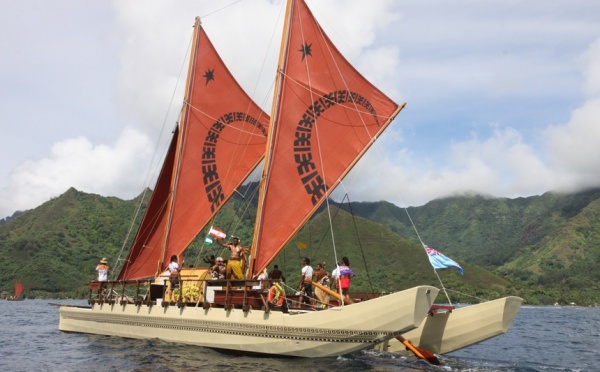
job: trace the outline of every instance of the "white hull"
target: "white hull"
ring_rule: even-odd
[[[60,306],[59,330],[67,332],[87,333],[131,338],[154,339],[236,351],[304,357],[317,357],[336,356],[367,348],[418,327],[426,316],[438,292],[436,287],[420,286],[351,305],[319,311],[282,313],[278,311],[248,310],[234,309],[191,307],[163,306],[94,304],[90,307]]]
[[[506,333],[521,305],[523,300],[518,297],[510,296],[507,297],[474,305],[454,309],[450,312],[439,313],[426,317],[419,327],[402,335],[406,339],[410,340],[416,346],[436,354],[446,354],[478,343],[496,336]],[[388,345],[382,344],[380,348],[392,352],[406,352],[405,346],[395,339],[391,339]]]

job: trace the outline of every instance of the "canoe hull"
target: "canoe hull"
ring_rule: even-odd
[[[324,357],[341,355],[373,346],[419,326],[425,317],[438,292],[436,287],[420,286],[351,305],[319,311],[300,312],[291,310],[287,313],[275,311],[233,309],[171,306],[166,307],[128,304],[94,304],[89,307],[60,306],[59,331],[85,333],[143,339],[159,339],[167,341],[242,352],[304,357]]]
[[[414,345],[436,354],[446,354],[481,342],[507,332],[523,301],[520,297],[510,296],[478,304],[454,309],[450,312],[437,313],[426,317],[418,328],[403,334],[404,338],[411,340]],[[392,352],[406,352],[405,345],[394,339],[389,341],[388,345],[383,344],[378,346],[384,350]]]

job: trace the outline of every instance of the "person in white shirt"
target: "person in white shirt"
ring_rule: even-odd
[[[107,258],[102,258],[96,268],[96,270],[98,273],[98,281],[103,282],[107,281],[108,279],[108,275],[110,268],[108,264]]]
[[[110,268],[108,264],[107,258],[102,258],[96,268],[96,270],[98,273],[98,282],[102,282],[99,290],[98,291],[98,296],[105,296],[107,292],[107,286],[108,276]]]
[[[269,279],[268,278],[268,272],[266,268],[265,268],[261,274],[256,279],[260,281],[258,285],[252,287],[253,289],[262,290],[265,288],[265,280]]]
[[[300,283],[299,290],[303,291],[305,295],[303,302],[310,303],[310,299],[313,299],[312,287],[311,283],[313,275],[313,269],[310,265],[310,260],[307,256],[303,260],[303,267],[301,271],[302,278]]]
[[[179,265],[177,255],[172,255],[171,260],[168,266],[168,270],[170,274],[170,282],[169,301],[174,301],[176,300],[173,295],[174,290],[179,288],[179,273],[182,267]]]
[[[340,264],[338,261],[336,268],[332,271],[331,275],[332,279],[332,284],[331,282],[332,288],[339,288],[340,269],[340,267],[339,269]]]

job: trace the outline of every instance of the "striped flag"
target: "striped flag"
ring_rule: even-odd
[[[227,235],[225,235],[227,234],[220,229],[212,226],[211,226],[209,231],[209,235],[214,237],[219,238],[225,239]]]

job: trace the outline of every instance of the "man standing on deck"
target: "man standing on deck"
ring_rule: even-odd
[[[244,269],[246,264],[245,249],[239,243],[239,238],[233,236],[231,244],[224,244],[221,239],[217,240],[218,244],[230,250],[231,251],[230,258],[227,263],[226,274],[227,279],[232,280],[243,280],[245,277],[244,273]]]
[[[311,283],[313,275],[313,269],[310,265],[310,260],[307,256],[303,260],[303,267],[301,271],[302,277],[299,289],[300,290],[304,291],[305,299],[304,297],[303,302],[306,302],[310,304],[310,299],[313,299],[312,287]]]
[[[283,282],[285,282],[286,281],[285,276],[284,276],[282,271],[278,268],[278,265],[274,265],[274,269],[271,271],[269,275],[269,279],[280,280]]]

